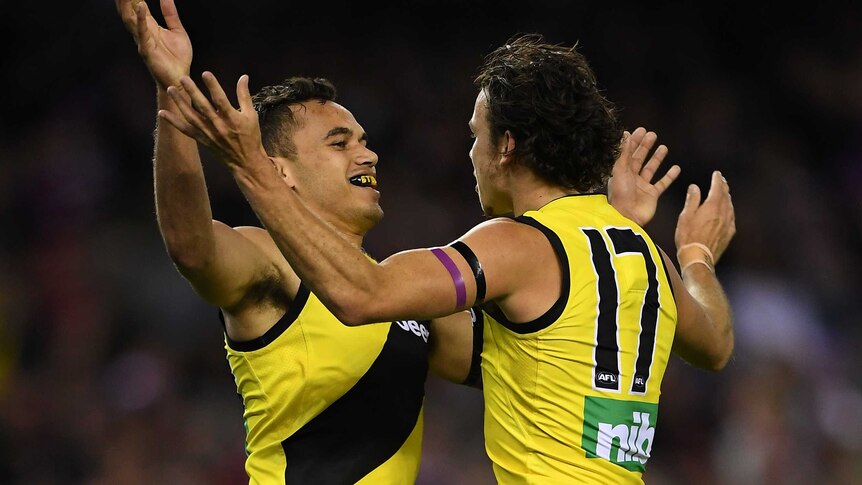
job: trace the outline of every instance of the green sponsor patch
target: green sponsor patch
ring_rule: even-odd
[[[584,424],[582,446],[586,451],[586,456],[590,458],[603,458],[628,470],[643,472],[654,441],[658,404],[586,396],[584,408]]]

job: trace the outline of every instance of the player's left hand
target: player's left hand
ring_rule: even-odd
[[[269,160],[262,144],[258,116],[254,108],[248,85],[249,77],[245,75],[241,76],[237,84],[237,98],[240,109],[235,109],[213,74],[205,71],[202,77],[210,94],[209,98],[201,91],[190,77],[184,76],[180,82],[188,96],[183,96],[177,87],[168,87],[168,93],[176,104],[179,114],[166,110],[159,110],[159,116],[170,123],[179,130],[214,151],[229,168],[239,168],[260,160]]]
[[[659,197],[676,179],[682,170],[675,164],[656,182],[652,183],[653,177],[668,153],[666,145],[659,145],[646,161],[647,156],[657,140],[657,135],[653,132],[648,132],[644,127],[639,127],[631,133],[625,132],[621,154],[615,163],[608,185],[609,200],[618,211],[641,226],[645,225],[654,217]]]

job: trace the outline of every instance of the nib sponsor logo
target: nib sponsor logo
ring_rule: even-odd
[[[607,460],[629,470],[643,472],[654,441],[657,410],[657,404],[629,401],[625,401],[589,396],[585,398],[584,429],[582,444],[589,458],[598,458]]]

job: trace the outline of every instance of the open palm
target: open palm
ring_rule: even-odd
[[[173,0],[160,0],[160,6],[167,28],[161,27],[152,16],[145,0],[115,0],[116,7],[127,29],[132,35],[138,47],[138,51],[156,81],[161,87],[178,86],[181,78],[189,73],[192,60],[192,47],[190,39],[182,25]]]
[[[656,141],[656,135],[640,127],[630,134],[626,133],[621,153],[613,168],[609,188],[609,196],[614,207],[625,216],[642,226],[649,222],[655,215],[658,201],[663,192],[670,186],[680,173],[680,168],[676,165],[672,166],[663,177],[653,184],[652,179],[668,152],[667,147],[661,144],[647,161],[646,158]]]

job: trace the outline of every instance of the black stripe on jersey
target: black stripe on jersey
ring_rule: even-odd
[[[619,347],[617,337],[618,290],[615,283],[616,279],[615,271],[611,262],[611,256],[604,239],[598,230],[584,227],[581,231],[588,237],[593,265],[597,275],[598,301],[598,316],[596,328],[595,366],[593,384],[596,389],[619,391],[620,367],[618,359]]]
[[[310,293],[307,287],[300,284],[296,295],[290,304],[288,310],[272,327],[259,337],[248,341],[239,341],[233,340],[225,334],[226,340],[229,347],[234,350],[240,352],[248,352],[261,349],[278,338],[297,318],[307,302]],[[219,311],[219,317],[224,327],[224,317],[221,311]]]
[[[506,328],[518,334],[524,334],[533,333],[545,329],[557,320],[562,314],[567,304],[570,291],[570,275],[568,259],[561,240],[556,233],[529,216],[520,216],[515,218],[516,221],[529,225],[541,231],[548,239],[559,259],[562,278],[560,295],[558,299],[549,310],[535,320],[524,323],[515,323],[510,321],[494,302],[489,302],[481,307],[498,322]]]
[[[634,376],[632,382],[631,393],[645,394],[653,359],[656,340],[656,334],[659,306],[659,292],[657,276],[657,269],[647,244],[643,237],[629,229],[608,228],[607,232],[614,246],[615,253],[640,253],[643,257],[647,275],[648,285],[643,301],[640,319],[640,332],[638,350]]]
[[[481,354],[483,347],[484,313],[480,307],[472,307],[470,311],[472,323],[472,330],[473,340],[472,344],[473,350],[470,369],[467,377],[461,384],[482,389],[481,360]]]
[[[428,368],[427,357],[428,347],[424,340],[392,323],[385,343],[376,359],[368,370],[351,389],[282,443],[287,462],[285,484],[353,484],[380,466],[400,449],[415,427],[423,405],[425,380]],[[427,326],[429,322],[420,322]]]

